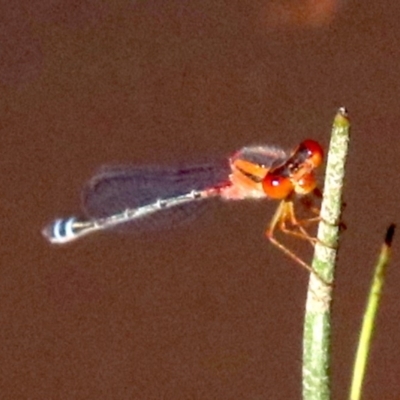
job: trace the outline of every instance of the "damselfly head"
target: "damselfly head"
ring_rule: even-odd
[[[323,149],[319,143],[311,139],[307,139],[302,142],[297,148],[294,152],[294,156],[300,157],[300,156],[304,157],[303,163],[308,165],[312,169],[318,168],[322,164],[324,155]]]

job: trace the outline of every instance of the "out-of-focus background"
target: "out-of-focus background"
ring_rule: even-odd
[[[347,231],[343,234],[334,293],[333,338],[333,398],[345,398],[372,267],[388,224],[399,219],[400,32],[398,4],[390,1],[280,0],[237,1],[85,0],[19,0],[0,4],[0,172],[1,253],[0,288],[1,397],[12,399],[298,399],[301,394],[302,321],[308,275],[267,242],[262,234],[276,206],[275,201],[220,204],[187,226],[141,235],[98,234],[64,247],[50,246],[40,235],[41,228],[55,217],[79,213],[79,193],[82,185],[102,164],[171,164],[223,158],[247,144],[277,144],[288,150],[309,136],[327,146],[333,117],[339,105],[348,107],[353,128],[345,191]],[[399,246],[395,240],[393,263],[390,267],[366,383],[365,398],[399,399],[400,293]],[[290,246],[308,260],[312,254],[306,243],[289,239]]]

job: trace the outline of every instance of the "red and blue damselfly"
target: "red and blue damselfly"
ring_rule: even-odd
[[[276,147],[267,145],[244,147],[223,162],[176,168],[129,166],[104,167],[86,183],[82,192],[83,211],[86,217],[72,217],[54,220],[41,231],[49,243],[58,244],[68,243],[95,232],[114,229],[125,230],[137,230],[153,228],[155,226],[172,226],[184,219],[189,219],[197,214],[199,207],[205,205],[212,199],[218,198],[223,200],[272,199],[281,201],[266,231],[266,237],[286,254],[311,272],[312,268],[274,237],[274,232],[277,227],[285,232],[304,239],[314,244],[316,239],[310,236],[304,228],[304,222],[297,219],[293,203],[295,195],[306,195],[317,191],[317,180],[314,171],[323,163],[323,149],[317,142],[312,140],[305,140],[292,151],[288,152]],[[317,221],[320,217],[314,216],[305,222]]]

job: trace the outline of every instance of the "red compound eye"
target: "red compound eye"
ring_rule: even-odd
[[[267,173],[262,182],[263,189],[267,196],[273,199],[283,199],[289,196],[293,192],[294,188],[292,183],[288,177],[281,176],[276,174],[272,174]]]
[[[299,179],[295,184],[294,190],[297,194],[301,194],[302,195],[307,194],[311,192],[316,188],[317,184],[316,178],[315,177],[313,173],[308,173],[310,174],[306,174]]]
[[[310,164],[315,168],[319,167],[322,163],[323,162],[324,152],[320,144],[313,140],[309,139],[304,141],[300,144],[299,149],[306,148],[309,154],[307,159]]]

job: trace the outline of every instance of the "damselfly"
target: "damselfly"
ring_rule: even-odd
[[[314,244],[316,239],[310,236],[304,228],[303,222],[297,219],[294,210],[293,199],[296,194],[305,195],[315,191],[317,187],[315,169],[321,165],[323,160],[323,151],[321,146],[313,140],[305,140],[290,153],[276,147],[264,145],[245,147],[235,153],[225,162],[177,168],[143,167],[130,166],[104,167],[84,186],[82,193],[83,210],[87,217],[73,217],[56,220],[45,227],[42,232],[47,241],[56,244],[67,243],[92,233],[109,229],[140,230],[162,225],[172,226],[181,220],[189,218],[195,214],[198,207],[214,197],[224,200],[261,199],[269,198],[281,200],[279,205],[266,231],[266,235],[271,242],[308,270],[313,270],[309,266],[275,238],[274,233],[276,227],[287,233],[300,237]],[[318,216],[306,221],[318,220]]]

